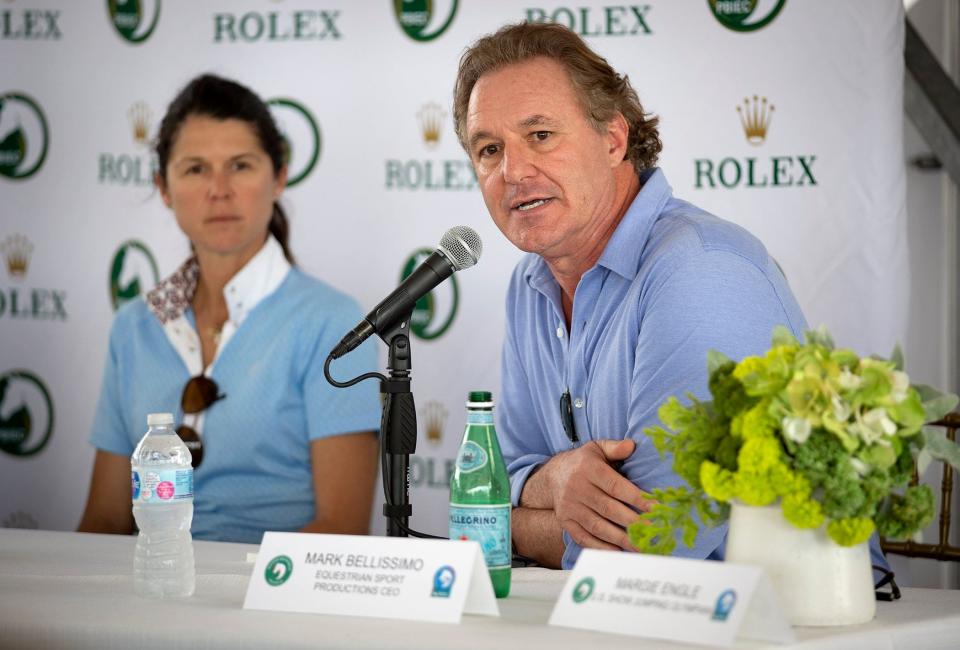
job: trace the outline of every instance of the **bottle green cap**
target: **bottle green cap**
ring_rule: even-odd
[[[482,404],[485,406],[492,406],[493,399],[491,391],[469,391],[468,396],[467,405],[476,404]]]

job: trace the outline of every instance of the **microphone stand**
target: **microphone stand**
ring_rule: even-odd
[[[384,463],[385,501],[382,512],[387,519],[387,535],[391,537],[407,537],[412,509],[409,499],[409,456],[415,453],[417,438],[416,408],[410,386],[411,354],[409,336],[409,323],[412,311],[400,321],[398,326],[382,335],[383,340],[388,343],[388,377],[380,381],[380,392],[384,395],[381,424],[382,449],[387,461]]]

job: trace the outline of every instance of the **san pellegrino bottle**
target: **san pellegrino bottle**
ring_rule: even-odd
[[[193,509],[193,472],[190,451],[173,429],[173,416],[169,413],[154,413],[147,416],[148,430],[137,446],[131,458],[133,514],[139,529],[134,558],[134,590],[139,595],[156,598],[185,597],[193,594],[195,587],[195,568],[191,532]]]
[[[454,472],[451,479],[449,517],[449,535],[451,540],[475,540],[481,545],[497,599],[509,595],[511,576],[511,504],[509,480],[494,426],[492,393],[484,391],[469,392],[467,404],[467,421],[463,438],[457,455]]]

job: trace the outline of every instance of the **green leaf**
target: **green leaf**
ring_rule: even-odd
[[[782,325],[778,325],[773,329],[772,342],[772,346],[794,346],[798,345],[798,341],[787,327]]]
[[[822,325],[815,330],[807,331],[805,335],[807,344],[814,345],[819,345],[831,350],[834,348],[834,342],[825,325]]]
[[[890,468],[896,461],[896,454],[893,448],[875,444],[865,449],[859,454],[859,458],[868,464],[883,470]]]
[[[730,362],[732,360],[722,353],[716,350],[710,349],[707,354],[707,360],[708,376],[713,375],[716,370],[725,364]]]
[[[926,471],[933,459],[932,455],[926,449],[922,449],[918,454],[916,462],[918,475],[923,475]]]
[[[895,346],[890,358],[890,360],[894,365],[894,369],[899,371],[903,371],[905,366],[904,361],[904,357],[903,352],[899,343],[898,342]]]
[[[938,420],[951,411],[957,406],[959,400],[957,395],[950,393],[944,393],[930,386],[921,384],[914,384],[913,386],[917,391],[923,404],[925,421],[929,422],[933,422]]]
[[[921,430],[924,437],[924,451],[928,453],[933,459],[941,460],[949,464],[960,472],[960,446],[946,437],[946,431],[941,427],[936,427],[926,426]]]

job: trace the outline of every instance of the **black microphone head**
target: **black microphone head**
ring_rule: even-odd
[[[478,234],[471,228],[464,226],[457,226],[446,231],[442,237],[438,248],[448,259],[457,271],[471,267],[478,261],[482,252],[482,243]]]

